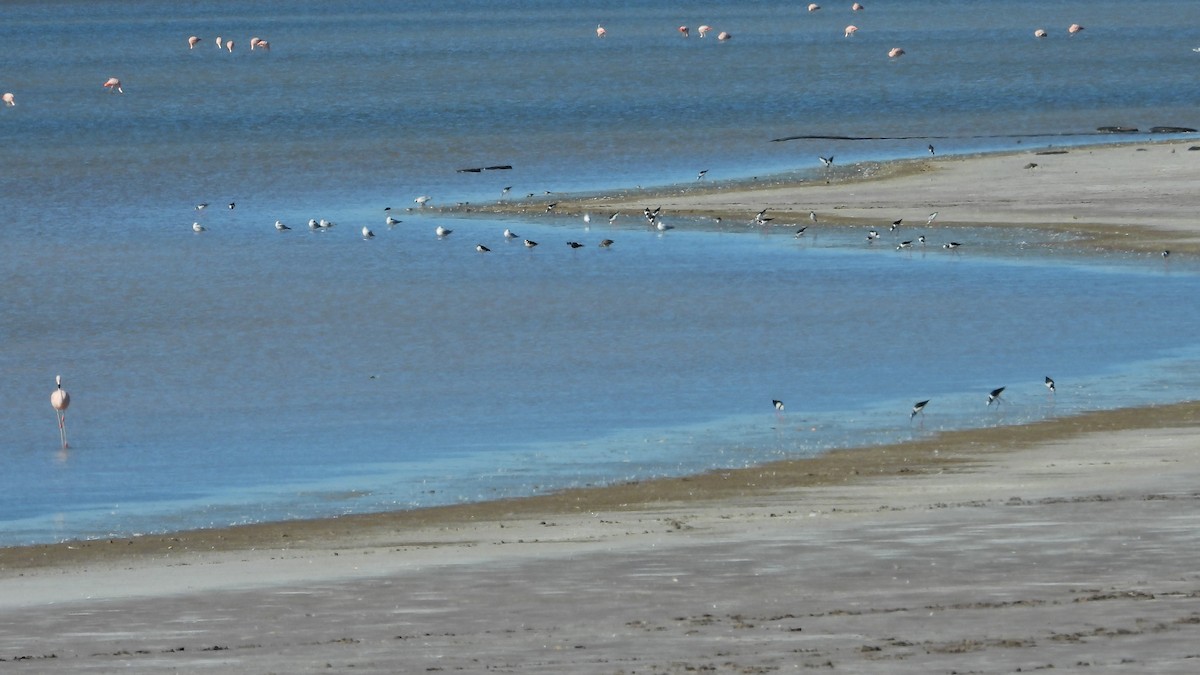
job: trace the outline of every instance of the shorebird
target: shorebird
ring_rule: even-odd
[[[990,392],[987,398],[987,405],[990,406],[993,402],[997,402],[997,404],[1003,402],[1000,397],[1002,393],[1006,387],[1000,387],[995,389]]]
[[[13,92],[5,92],[0,99],[2,99],[6,107],[15,107],[15,98]]]
[[[552,202],[554,203],[549,203],[546,208],[546,212],[552,212],[555,207],[557,206],[557,202]]]
[[[513,186],[504,186],[501,191],[501,195],[502,197],[506,195],[511,191],[512,187]]]
[[[370,239],[375,237],[374,233],[366,226],[362,226],[362,235],[364,239]]]
[[[276,230],[281,231],[290,230],[291,228],[277,219],[274,224]]]
[[[574,241],[570,241],[566,244],[573,249],[577,249],[583,247],[583,244]]]
[[[810,210],[809,217],[810,221],[815,224],[817,221],[817,215],[815,212]]]
[[[913,242],[911,239],[907,241],[903,241],[898,244],[896,248],[897,250],[901,250],[909,248],[912,246]]]
[[[110,93],[115,92],[124,94],[121,82],[117,77],[109,77],[103,85],[103,87],[108,88]]]
[[[599,243],[599,247],[603,248],[607,248],[611,247],[614,241],[610,239],[604,239]]]
[[[947,243],[943,244],[943,248],[948,250],[952,250],[957,249],[962,244],[952,241]]]
[[[697,180],[701,180],[705,178],[706,174],[708,173],[708,169],[703,169],[705,170],[700,170],[697,176]]]
[[[894,231],[903,223],[903,218],[892,221],[889,231]]]
[[[674,226],[666,224],[664,221],[658,220],[655,225],[656,229],[660,232],[664,232],[671,229],[674,229]]]
[[[386,225],[393,226],[402,223],[402,220],[397,219],[390,215],[388,215],[385,220]]]
[[[318,225],[320,229],[325,230],[333,227],[336,223],[323,218],[318,221]]]
[[[1044,383],[1050,394],[1053,395],[1056,391],[1055,383],[1053,379],[1046,375]]]
[[[807,227],[801,227],[794,233],[794,238],[801,238],[804,234],[807,229]]]
[[[308,222],[308,227],[312,230],[316,230],[320,229],[320,225],[316,219],[310,219]]]
[[[932,144],[928,144],[927,149],[930,155],[935,155],[935,149],[933,145]]]
[[[939,212],[935,211],[930,214],[927,218],[927,225],[931,225],[933,221],[937,218]]]
[[[200,203],[195,206],[196,211],[202,211],[208,207],[208,203]]]
[[[231,202],[227,204],[228,209],[232,210],[236,208],[236,204],[235,202]]]
[[[431,200],[431,197],[427,195],[423,195],[414,199],[414,202],[418,204],[418,206],[423,207]]]
[[[476,247],[476,251],[483,253],[490,252],[489,248],[479,243]]]
[[[910,416],[910,421],[914,418],[919,414],[923,415],[923,411],[926,406],[930,401],[928,400],[924,400],[918,402],[913,405],[912,410]]]
[[[69,446],[67,440],[65,429],[65,413],[70,403],[70,396],[68,392],[62,388],[61,381],[61,376],[56,375],[56,389],[51,393],[50,400],[52,406],[56,412],[60,433],[61,447],[66,450]]]
[[[1168,259],[1170,255],[1170,251],[1168,250],[1164,250],[1161,254],[1161,255],[1164,260]]]
[[[524,246],[531,249],[537,246],[539,244],[536,242],[525,238],[524,242]]]
[[[518,235],[510,230],[511,229],[506,228],[503,233],[504,239],[513,239],[518,237]]]
[[[435,231],[436,235],[440,238],[444,237],[452,233],[452,230],[448,229],[443,226],[439,225]]]
[[[608,218],[609,225],[610,224],[616,223],[615,222],[619,215],[619,213],[612,213]]]
[[[779,400],[773,400],[772,402],[774,407],[776,411],[780,412],[784,412],[784,403]]]
[[[873,242],[879,238],[879,233],[875,230],[869,230],[867,237],[867,242]]]
[[[199,233],[206,231],[206,228],[198,222],[193,222],[192,228],[194,232]]]
[[[828,157],[820,156],[818,157],[821,162],[825,168],[829,168],[833,165],[834,161],[834,156],[832,155]]]

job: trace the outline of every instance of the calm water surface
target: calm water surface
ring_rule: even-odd
[[[925,251],[897,252],[890,240],[870,248],[857,232],[827,231],[796,241],[790,228],[718,231],[680,218],[668,233],[647,232],[634,217],[588,228],[578,219],[457,217],[407,210],[421,193],[440,203],[492,201],[510,184],[514,195],[690,183],[701,167],[716,181],[771,174],[815,175],[818,153],[846,161],[918,155],[930,141],[943,153],[1091,142],[1099,125],[1197,125],[1193,46],[1200,45],[1200,5],[1164,3],[1062,2],[958,3],[918,0],[810,13],[791,3],[620,3],[584,8],[566,2],[352,3],[7,3],[0,31],[1,89],[16,93],[18,106],[0,111],[5,150],[0,237],[0,412],[0,543],[13,544],[449,503],[813,454],[829,447],[895,440],[943,429],[1016,423],[1088,410],[1195,398],[1198,269],[1185,259],[1079,254],[1064,237],[1028,231],[958,230],[944,211]],[[57,373],[72,393],[69,452],[60,452],[48,397]],[[702,23],[735,33],[730,43],[679,37],[674,28]],[[877,141],[771,140],[795,134],[894,137]],[[505,226],[542,243],[533,251],[501,237]],[[923,425],[907,417],[913,401],[932,398]],[[1004,384],[1006,405],[985,407],[986,391]],[[111,75],[123,79],[125,95],[110,95],[99,85]],[[510,163],[512,170],[462,174],[457,168]],[[246,51],[251,36],[271,40],[269,54]],[[309,217],[335,220],[327,233],[307,230]],[[233,55],[215,50],[217,34],[239,43]],[[1046,374],[1059,381],[1053,399],[1040,384]],[[909,52],[898,62],[885,58],[892,45]],[[386,205],[405,222],[383,225]],[[184,41],[193,33],[206,39],[191,52]],[[1072,21],[1088,29],[1067,39]],[[296,228],[277,234],[276,218]]]

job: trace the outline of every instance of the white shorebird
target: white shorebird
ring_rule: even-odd
[[[277,219],[274,224],[276,230],[281,231],[290,230],[291,228]]]
[[[518,238],[518,235],[510,230],[511,229],[506,228],[503,233],[504,239],[513,239]]]
[[[66,450],[69,446],[67,440],[65,428],[65,413],[70,403],[70,396],[68,392],[62,388],[61,381],[61,376],[56,375],[56,388],[52,393],[50,397],[51,406],[55,409],[60,431],[61,447]]]
[[[660,232],[664,232],[668,230],[674,229],[674,226],[668,225],[660,219],[655,222],[656,229]]]
[[[192,226],[193,231],[197,233],[205,232],[206,228],[198,222],[194,222]]]
[[[436,234],[439,238],[444,237],[452,233],[452,230],[440,225],[435,230]]]
[[[308,222],[308,226],[310,230],[316,230],[320,229],[320,225],[316,219],[310,219]]]
[[[390,215],[388,215],[385,220],[386,225],[393,226],[401,223],[401,220],[397,219]]]
[[[364,239],[370,239],[375,237],[374,233],[366,226],[362,226],[362,235]]]
[[[423,207],[429,202],[431,201],[431,197],[427,195],[422,195],[414,199],[414,201],[418,206]]]

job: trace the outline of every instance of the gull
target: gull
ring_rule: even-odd
[[[401,223],[401,220],[397,219],[390,215],[388,215],[385,221],[388,226],[393,226]]]
[[[591,218],[590,213],[585,213],[583,216],[583,220],[586,224],[590,224],[591,220]]]
[[[525,238],[524,242],[524,246],[531,249],[537,246],[539,244],[536,242]]]
[[[324,219],[320,219],[318,224],[321,229],[328,229],[334,226],[335,224],[334,222]]]
[[[437,236],[440,238],[444,237],[452,233],[452,230],[448,229],[443,226],[439,225],[435,231]]]
[[[276,230],[281,231],[290,230],[291,228],[277,219],[274,224]]]
[[[513,239],[518,237],[518,235],[510,230],[511,229],[506,228],[503,233],[503,236],[507,239]]]
[[[828,157],[819,156],[819,160],[820,160],[826,169],[832,166],[834,161],[834,156],[832,155]]]
[[[312,230],[316,230],[320,228],[320,225],[316,219],[310,219],[308,222],[308,227]]]
[[[194,232],[199,233],[206,231],[206,228],[198,222],[193,222],[192,228]]]
[[[366,226],[362,226],[362,235],[364,239],[370,239],[375,237],[374,233]]]
[[[483,253],[490,252],[489,248],[479,243],[476,247],[476,251]]]
[[[986,404],[990,406],[993,402],[1001,403],[1003,401],[999,398],[1006,387],[1000,387],[991,391],[988,396]]]
[[[664,232],[671,229],[674,229],[674,226],[668,225],[660,220],[656,224],[656,229],[661,232]]]
[[[418,204],[420,207],[424,207],[426,203],[428,203],[431,199],[431,197],[427,195],[423,195],[414,199],[414,202]]]

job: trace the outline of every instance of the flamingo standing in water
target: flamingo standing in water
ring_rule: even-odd
[[[229,53],[233,53],[234,47],[235,44],[233,40],[227,40],[225,45],[227,50]]]
[[[844,31],[844,37],[850,37],[854,35],[858,30],[857,26],[853,25],[848,25]]]
[[[1080,32],[1084,30],[1084,27],[1076,23],[1072,23],[1068,29],[1068,33],[1073,35]]]
[[[1,98],[6,106],[11,107],[15,106],[15,100],[13,92],[5,92]]]
[[[686,26],[681,26],[677,29],[684,38],[689,37],[689,28]]]
[[[851,7],[852,11],[862,11],[864,8],[862,4],[857,2],[854,2]]]
[[[888,54],[889,58],[898,58],[906,53],[904,49],[897,47],[890,49]]]
[[[720,41],[726,41],[731,39],[732,35],[727,32],[723,31],[718,34],[717,39]]]
[[[596,34],[598,38],[605,38],[607,31],[602,25],[598,25],[596,29]]]
[[[223,41],[221,36],[217,36],[215,39],[215,42],[218,49],[222,49],[223,47]]]
[[[104,87],[109,89],[110,93],[113,92],[123,93],[123,90],[121,82],[117,77],[110,77],[103,85]]]
[[[187,41],[190,49],[194,49],[194,47],[202,40],[198,37],[193,35],[189,37]]]
[[[698,33],[701,38],[706,37],[707,33],[711,31],[711,27],[707,25],[702,25],[698,27]]]
[[[62,388],[61,381],[61,376],[56,376],[56,390],[52,392],[50,399],[51,405],[55,409],[60,431],[60,438],[63,450],[69,447],[66,436],[65,427],[65,413],[70,403],[70,397],[68,392]]]
[[[1043,29],[1040,28],[1034,31],[1034,36],[1037,38],[1044,38],[1047,36],[1047,32]]]
[[[813,12],[817,11],[821,8],[819,4],[815,3],[810,3],[807,7],[808,12]]]

